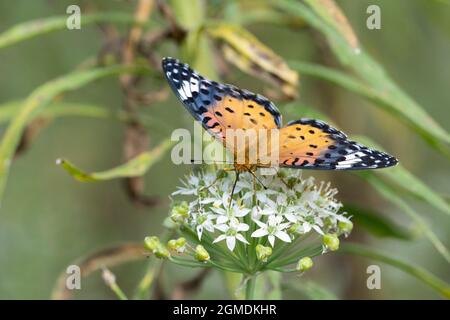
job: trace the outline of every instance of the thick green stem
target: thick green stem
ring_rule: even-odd
[[[252,300],[254,299],[254,295],[256,280],[256,275],[251,275],[253,276],[250,276],[246,284],[246,297],[245,295],[246,300]]]

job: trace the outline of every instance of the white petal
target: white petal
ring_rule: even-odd
[[[198,239],[201,240],[203,229],[203,228],[200,224],[199,227],[198,225],[196,229],[197,231]]]
[[[291,242],[291,238],[290,237],[286,232],[282,231],[277,231],[275,234],[275,236],[279,238],[281,240],[285,242]]]
[[[268,238],[269,241],[272,247],[274,246],[275,238],[273,235],[269,235]]]
[[[236,237],[238,240],[244,243],[249,244],[249,243],[241,234],[237,234]]]
[[[320,228],[321,227],[319,227],[315,225],[313,225],[312,228],[317,232],[322,235],[324,234]]]
[[[305,222],[304,224],[303,222],[303,228],[305,233],[308,233],[311,229],[311,225],[309,223]]]
[[[248,225],[244,223],[240,223],[237,227],[236,230],[239,231],[247,231],[249,230],[249,226]]]
[[[212,242],[215,243],[219,242],[225,239],[226,237],[226,235],[222,234],[223,235],[220,235]]]
[[[297,217],[295,215],[291,214],[286,214],[284,215],[287,220],[294,223],[298,221]]]
[[[226,216],[221,215],[221,216],[218,217],[216,221],[217,224],[223,224],[227,222],[228,221],[228,217]]]
[[[227,246],[231,252],[232,251],[233,251],[235,247],[236,240],[234,236],[227,236],[226,239]]]
[[[255,223],[261,228],[267,228],[267,225],[264,223],[258,220],[254,220]]]
[[[229,228],[228,225],[224,224],[216,224],[218,225],[213,226],[217,229],[223,232],[227,232]]]
[[[235,216],[238,217],[243,217],[247,215],[251,210],[246,208],[242,209],[239,209],[235,211]]]
[[[268,235],[268,233],[267,229],[263,228],[261,228],[255,231],[251,234],[251,237],[262,237]]]

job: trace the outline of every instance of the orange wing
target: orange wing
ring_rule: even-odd
[[[398,161],[393,157],[383,152],[371,149],[348,139],[344,133],[336,129],[321,121],[310,119],[303,119],[295,121],[289,122],[286,126],[280,129],[279,142],[279,166],[286,167],[308,169],[341,170],[367,169],[388,167],[395,165]]]
[[[226,147],[232,151],[235,155],[240,152],[245,152],[250,147],[248,143],[239,150],[233,150],[226,144],[226,134],[227,130],[233,130],[241,129],[245,131],[250,129],[263,130],[278,129],[281,125],[281,116],[274,104],[264,97],[246,90],[243,90],[231,85],[218,83],[205,78],[194,71],[186,64],[182,64],[178,60],[170,58],[165,58],[162,63],[163,69],[170,85],[177,96],[196,120],[200,121],[205,129],[218,139],[224,143]],[[257,143],[257,139],[249,143]]]

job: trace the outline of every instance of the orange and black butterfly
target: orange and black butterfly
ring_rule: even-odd
[[[173,91],[193,117],[202,123],[203,127],[227,147],[226,133],[230,130],[244,129],[271,130],[279,130],[277,135],[278,143],[277,166],[291,168],[333,170],[348,170],[386,168],[397,164],[397,159],[386,153],[371,149],[347,138],[345,134],[322,121],[305,118],[290,122],[282,127],[281,114],[273,103],[264,97],[228,84],[223,84],[207,79],[176,59],[170,58],[163,58],[162,63],[163,71]],[[249,171],[256,167],[267,167],[257,162],[242,165],[235,163],[235,168],[240,171],[245,170]],[[236,154],[240,150],[232,150]]]

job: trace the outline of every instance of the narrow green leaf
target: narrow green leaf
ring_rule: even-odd
[[[343,65],[351,69],[361,78],[355,81],[361,82],[360,91],[365,92],[364,96],[371,96],[375,95],[376,99],[382,102],[386,109],[405,121],[411,126],[429,143],[443,153],[448,155],[448,145],[450,142],[450,134],[443,129],[426,111],[396,85],[385,72],[384,69],[363,50],[356,50],[348,43],[339,30],[316,14],[308,7],[300,2],[288,0],[281,0],[277,1],[273,1],[274,5],[288,13],[303,18],[307,23],[321,32],[325,35],[332,49]],[[292,64],[292,66],[303,73],[310,71],[327,79],[349,88],[356,89],[356,83],[340,73],[332,72],[328,69],[318,68],[313,65]],[[367,87],[371,89],[369,93]],[[443,142],[447,146],[442,146]]]
[[[34,90],[25,101],[20,110],[9,125],[0,142],[0,204],[2,199],[12,159],[20,138],[27,124],[37,116],[51,101],[56,96],[69,91],[74,90],[93,81],[109,76],[125,73],[141,73],[146,70],[142,67],[117,65],[103,68],[98,68],[74,72],[48,82]]]
[[[49,104],[46,108],[42,110],[38,117],[40,117],[51,120],[63,117],[84,117],[96,119],[112,120],[126,122],[134,121],[129,114],[121,110],[113,111],[104,106],[102,106],[86,103],[78,103],[59,101]],[[24,101],[11,101],[0,105],[0,124],[8,122],[17,114],[20,112],[20,107],[23,105]],[[137,116],[139,120],[145,127],[152,128],[157,128],[162,132],[170,132],[172,128],[154,116],[150,116],[142,112],[138,112]]]
[[[13,26],[0,34],[0,49],[5,47],[10,46],[29,39],[55,31],[67,30],[66,23],[68,16],[53,16],[21,23]],[[82,28],[93,23],[104,22],[110,22],[128,24],[135,23],[133,15],[129,14],[110,12],[111,13],[89,14],[85,14],[81,15],[81,24]]]
[[[401,165],[397,165],[396,167],[377,171],[377,174],[388,179],[392,183],[418,198],[428,203],[448,215],[450,215],[450,205],[436,192],[431,189],[419,179],[408,171]],[[368,146],[375,148],[382,151],[384,149],[368,138],[361,136],[356,136],[354,139]]]
[[[169,149],[172,144],[171,140],[164,140],[161,144],[150,151],[144,152],[122,165],[105,171],[88,173],[78,168],[65,159],[58,159],[57,164],[61,165],[66,171],[76,179],[83,182],[90,182],[114,179],[117,178],[143,176],[153,164],[160,159],[163,154]]]
[[[450,286],[442,280],[423,268],[408,262],[405,262],[400,260],[375,251],[362,245],[356,244],[344,243],[339,249],[338,253],[343,253],[366,257],[367,258],[385,263],[411,275],[429,286],[438,292],[443,296],[450,299]]]
[[[364,178],[385,198],[397,206],[411,218],[417,225],[425,235],[439,253],[445,258],[448,263],[450,263],[450,253],[446,247],[436,235],[432,230],[426,221],[414,210],[399,196],[395,188],[391,186],[385,182],[377,175],[370,172],[359,173],[360,176]]]
[[[337,296],[328,289],[324,287],[313,281],[301,282],[300,283],[291,281],[292,282],[287,282],[283,283],[283,287],[298,292],[303,295],[307,298],[311,300],[338,300]]]
[[[343,209],[352,216],[352,222],[355,224],[356,228],[362,227],[368,231],[372,234],[378,237],[387,237],[399,239],[404,240],[409,240],[413,238],[413,234],[409,231],[396,225],[381,215],[380,213],[346,204]]]

